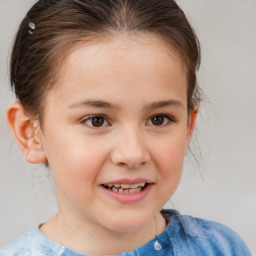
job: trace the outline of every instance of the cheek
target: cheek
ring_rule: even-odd
[[[56,179],[75,181],[79,183],[85,180],[91,180],[95,178],[100,169],[100,167],[106,156],[106,150],[98,143],[94,141],[94,144],[90,141],[77,136],[68,136],[67,133],[65,137],[60,135],[50,139],[50,147],[46,147],[47,156],[49,163],[49,165]]]
[[[170,199],[173,195],[179,185],[182,175],[183,171],[183,167],[185,152],[184,147],[185,149],[185,141],[183,140],[178,143],[171,143],[167,145],[164,147],[160,148],[159,153],[160,158],[159,165],[159,171],[160,177],[159,175],[159,180],[161,184],[160,191],[162,197],[166,201]]]
[[[174,194],[180,182],[182,174],[185,151],[186,140],[181,136],[177,136],[171,137],[165,139],[163,143],[158,143],[154,148],[154,152],[151,154],[154,155],[154,162],[157,166],[156,167],[158,171],[157,188],[157,195],[158,200],[155,201],[156,208],[162,208],[166,203]]]
[[[155,164],[157,164],[156,168],[158,169],[158,181],[159,185],[158,188],[159,198],[162,198],[162,204],[165,204],[173,195],[177,188],[179,184],[181,179],[185,154],[186,142],[186,136],[184,136],[184,133],[175,133],[166,137],[160,144],[160,140],[157,145],[155,145],[153,154],[155,158]]]
[[[84,144],[81,140],[78,144],[74,141],[65,141],[65,143],[61,143],[61,147],[58,147],[50,152],[50,156],[49,163],[52,174],[58,189],[62,193],[59,196],[63,195],[70,200],[76,205],[93,198],[93,194],[96,188],[97,182],[101,168],[102,168],[103,154],[99,154],[101,149],[96,145],[92,145]],[[57,150],[59,148],[62,150]]]
[[[186,141],[185,136],[171,136],[166,138],[163,143],[157,142],[159,143],[155,143],[153,155],[155,159],[155,164],[156,162],[158,166],[157,166],[161,173],[161,174],[165,176],[165,175],[169,176],[173,174],[176,174],[183,171],[182,170],[183,165],[186,149]]]
[[[168,147],[166,147],[159,150],[159,156],[160,154],[158,170],[159,170],[159,179],[164,187],[168,190],[172,191],[172,193],[175,191],[180,181],[182,175],[184,158],[184,152],[183,150],[179,150],[179,151],[172,146]]]

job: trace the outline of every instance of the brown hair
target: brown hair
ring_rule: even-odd
[[[198,40],[185,15],[174,0],[40,0],[30,9],[21,24],[17,33],[13,48],[10,65],[11,77],[11,85],[15,90],[16,97],[20,101],[27,113],[42,120],[43,109],[45,94],[51,88],[58,77],[58,72],[65,57],[73,46],[80,42],[89,42],[108,37],[117,33],[124,34],[124,33],[149,32],[161,37],[175,48],[182,58],[186,68],[187,72],[188,87],[187,92],[187,102],[189,110],[193,109],[200,100],[200,95],[196,79],[196,72],[200,64],[200,49]]]

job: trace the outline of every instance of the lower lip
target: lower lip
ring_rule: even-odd
[[[147,196],[151,189],[153,185],[154,184],[148,184],[141,192],[133,193],[122,193],[116,192],[106,188],[103,186],[101,186],[103,190],[103,191],[116,200],[122,203],[130,204],[132,203],[136,203],[142,200]]]

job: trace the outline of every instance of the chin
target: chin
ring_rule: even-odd
[[[114,218],[109,225],[109,229],[110,229],[117,232],[133,232],[137,231],[141,229],[149,223],[151,219],[149,216],[142,216],[139,218],[135,215],[126,215],[126,216]]]

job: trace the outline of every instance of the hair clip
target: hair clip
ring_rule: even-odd
[[[34,23],[33,22],[29,22],[29,28],[32,30],[29,30],[29,34],[31,34],[32,35],[34,30],[36,27]]]

